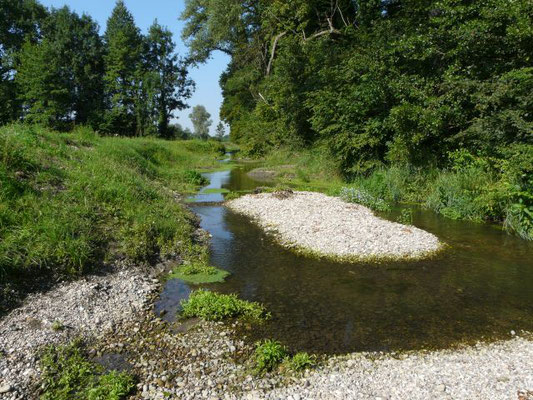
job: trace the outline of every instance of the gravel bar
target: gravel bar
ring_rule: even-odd
[[[298,192],[282,191],[282,192],[250,194],[228,202],[227,206],[235,211],[249,216],[267,231],[277,235],[281,243],[289,247],[296,247],[323,255],[343,258],[368,259],[405,259],[420,258],[431,254],[441,249],[441,244],[435,235],[414,227],[388,221],[375,216],[371,210],[361,205],[345,202],[338,198],[314,192]]]
[[[265,399],[289,399],[293,400],[308,399],[322,399],[401,400],[406,399],[417,400],[436,399],[485,400],[533,400],[533,343],[529,334],[524,333],[527,337],[516,337],[511,340],[489,344],[481,343],[475,346],[459,349],[401,354],[395,357],[390,355],[352,354],[341,360],[332,359],[327,367],[310,375],[287,387],[276,389],[265,395]]]

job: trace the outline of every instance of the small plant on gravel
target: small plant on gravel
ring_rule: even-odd
[[[286,347],[277,341],[268,339],[257,343],[253,358],[255,366],[254,371],[258,374],[260,374],[274,370],[288,355]]]
[[[316,364],[316,357],[305,352],[300,352],[296,354],[287,362],[290,369],[296,372],[300,372],[314,367]]]
[[[53,331],[57,331],[55,332],[62,331],[64,329],[64,325],[59,321],[55,320],[57,321],[54,321],[51,327]]]
[[[412,225],[413,221],[413,213],[411,209],[406,208],[402,210],[400,215],[398,216],[397,221],[398,223],[406,225]]]
[[[342,199],[347,202],[356,203],[367,207],[373,210],[380,211],[390,211],[390,206],[382,199],[374,196],[365,190],[360,188],[355,188],[343,187],[339,194]]]
[[[181,301],[182,309],[182,316],[186,318],[197,317],[211,321],[218,321],[230,318],[240,318],[255,321],[260,321],[270,318],[270,315],[261,304],[254,302],[249,302],[238,298],[236,294],[221,294],[201,289],[192,292],[187,300]]]
[[[126,373],[111,372],[105,373],[102,367],[89,361],[86,356],[81,341],[75,341],[65,346],[51,346],[45,349],[41,359],[42,377],[42,389],[41,400],[71,400],[75,399],[92,400],[119,400],[124,399],[131,393],[135,386],[133,377]]]

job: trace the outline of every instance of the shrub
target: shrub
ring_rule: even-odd
[[[201,289],[192,292],[187,300],[181,301],[182,311],[182,316],[187,318],[194,317],[199,317],[205,320],[218,321],[230,318],[241,318],[256,321],[258,321],[270,318],[270,315],[261,304],[254,302],[249,302],[238,298],[236,294],[221,294]]]
[[[287,350],[281,343],[275,340],[269,340],[271,339],[256,343],[256,348],[254,353],[255,373],[262,373],[271,371],[279,365],[288,355]]]
[[[55,347],[51,346],[45,349],[41,359],[42,376],[43,384],[42,400],[117,400],[124,399],[135,387],[133,377],[126,373],[111,372],[105,373],[102,367],[87,360],[81,342],[75,341],[68,345]]]

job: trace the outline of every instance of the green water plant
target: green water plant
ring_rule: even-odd
[[[270,339],[268,339],[256,343],[256,348],[253,355],[254,369],[254,373],[261,374],[271,371],[278,367],[288,356],[287,348],[278,341]]]
[[[42,379],[42,387],[41,400],[118,400],[125,399],[133,390],[135,386],[134,378],[128,373],[115,371],[105,372],[103,367],[89,361],[81,341],[77,340],[65,346],[50,346],[45,349],[41,357]]]
[[[176,267],[169,276],[169,278],[177,278],[193,284],[212,283],[223,282],[230,272],[206,264],[203,262],[197,261],[199,262],[193,262]]]
[[[199,289],[192,292],[187,300],[181,302],[182,309],[181,316],[185,318],[198,317],[210,321],[219,321],[232,318],[238,318],[258,322],[270,318],[270,314],[266,310],[263,305],[256,302],[250,302],[238,298],[236,294],[222,294],[202,289]]]
[[[312,368],[316,366],[316,356],[309,354],[305,352],[299,352],[289,359],[287,359],[287,365],[289,369],[295,372],[301,372],[307,369]]]
[[[399,215],[396,220],[398,223],[406,225],[412,225],[413,223],[413,213],[411,209],[405,208],[404,207]]]

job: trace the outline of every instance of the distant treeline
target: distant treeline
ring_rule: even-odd
[[[0,105],[0,124],[22,120],[59,129],[69,129],[74,125],[89,125],[103,133],[131,136],[135,135],[156,134],[162,137],[170,137],[185,134],[179,127],[168,125],[173,111],[186,108],[185,101],[192,95],[193,83],[188,77],[185,63],[176,54],[171,32],[155,21],[146,35],[142,35],[122,0],[118,1],[108,21],[104,36],[100,36],[98,24],[88,15],[79,16],[67,7],[48,10],[35,0],[1,0],[0,5]]]
[[[186,0],[186,9],[182,16],[187,24],[182,36],[190,45],[191,57],[195,62],[204,62],[214,50],[219,50],[231,55],[231,63],[221,79],[224,101],[221,116],[231,127],[232,139],[241,143],[250,153],[261,154],[278,145],[303,146],[323,144],[335,158],[341,171],[347,176],[358,175],[392,163],[409,163],[413,165],[443,165],[450,151],[465,149],[477,154],[500,156],[502,147],[533,142],[533,2],[529,0],[292,0]]]

